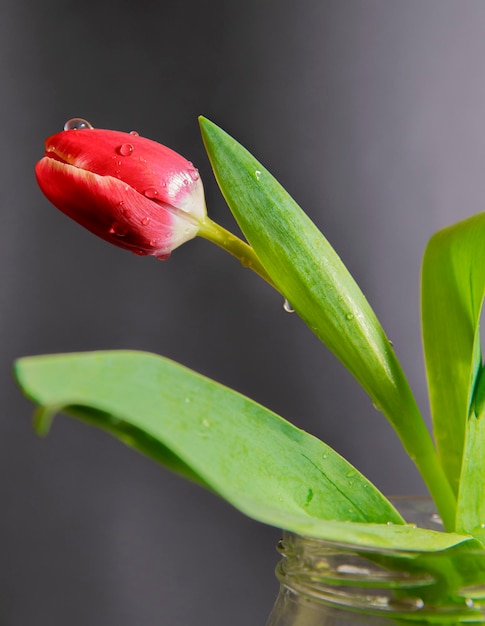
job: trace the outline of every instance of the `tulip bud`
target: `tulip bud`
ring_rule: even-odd
[[[153,255],[161,259],[167,258],[173,249],[196,236],[206,215],[203,187],[197,169],[187,160],[167,147],[133,133],[94,129],[87,122],[75,129],[67,129],[50,137],[45,141],[46,152],[35,168],[38,184],[45,195],[57,208],[93,233],[111,243],[140,255]]]

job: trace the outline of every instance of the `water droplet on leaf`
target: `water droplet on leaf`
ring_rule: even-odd
[[[294,311],[294,310],[290,303],[286,298],[283,303],[283,309],[288,313],[293,313]]]
[[[261,171],[257,170],[255,172],[255,176],[257,180],[259,180],[261,175]]]
[[[117,148],[117,151],[120,155],[125,156],[130,156],[133,152],[134,148],[132,144],[128,143],[124,143]]]
[[[72,118],[64,124],[64,130],[73,130],[92,129],[93,127],[87,120],[80,118]]]
[[[347,321],[350,321],[354,319],[354,315],[353,314],[349,312],[349,313],[345,314],[347,315],[345,316]]]

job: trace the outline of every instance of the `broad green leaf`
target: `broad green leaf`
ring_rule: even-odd
[[[345,460],[323,443],[258,404],[223,386],[162,357],[141,352],[113,351],[34,357],[19,360],[16,365],[17,377],[26,394],[41,407],[40,424],[54,411],[63,410],[102,427],[178,472],[207,486],[236,506],[256,517],[260,508],[267,515],[279,513],[281,523],[286,513],[325,519],[400,523],[401,519],[387,500]]]
[[[475,382],[481,363],[479,324],[485,285],[485,213],[481,213],[438,232],[430,240],[424,255],[422,271],[422,314],[423,336],[433,427],[439,455],[453,489],[457,492],[461,472],[466,430]],[[468,440],[468,445],[475,447],[474,443]]]
[[[131,447],[148,455],[169,468],[209,488],[247,515],[262,522],[296,532],[364,546],[426,551],[441,550],[473,540],[469,536],[429,531],[402,524],[402,519],[387,499],[346,461],[322,442],[245,397],[170,360],[149,353],[126,351],[109,351],[22,358],[15,363],[16,377],[25,394],[39,406],[37,417],[39,430],[43,432],[55,413],[61,411],[109,432]]]
[[[241,229],[274,283],[309,327],[346,366],[372,398],[373,402],[390,420],[408,453],[418,466],[434,498],[447,527],[451,527],[454,522],[454,498],[437,459],[433,443],[393,349],[384,331],[360,289],[332,247],[314,224],[269,172],[244,148],[231,137],[211,122],[201,117],[200,121],[203,138],[216,178],[224,196]]]

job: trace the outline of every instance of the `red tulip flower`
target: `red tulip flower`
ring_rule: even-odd
[[[45,195],[57,208],[93,233],[111,243],[140,255],[152,255],[165,260],[176,247],[196,236],[206,215],[203,187],[197,170],[192,163],[167,147],[133,133],[96,129],[81,120],[75,120],[76,124],[65,124],[67,129],[48,138],[45,143],[45,156],[36,164],[36,175],[39,186]]]

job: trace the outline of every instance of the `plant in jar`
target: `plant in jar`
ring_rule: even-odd
[[[480,343],[480,317],[485,285],[485,212],[437,232],[428,243],[422,264],[422,331],[433,428],[430,434],[392,345],[367,300],[330,243],[272,175],[243,146],[208,119],[199,118],[203,141],[220,189],[246,240],[237,237],[208,218],[200,175],[192,163],[166,147],[133,133],[98,129],[77,118],[46,140],[45,154],[36,167],[37,180],[44,194],[58,209],[102,239],[134,253],[166,260],[178,246],[199,235],[223,248],[281,293],[286,308],[294,310],[322,343],[343,363],[389,422],[421,474],[444,525],[442,532],[408,523],[391,502],[352,465],[324,443],[254,401],[160,355],[133,351],[105,351],[23,357],[15,363],[15,375],[22,390],[36,405],[34,424],[38,434],[46,434],[56,413],[63,413],[99,427],[180,475],[214,491],[246,515],[303,536],[350,545],[360,550],[389,550],[400,552],[400,567],[414,572],[418,562],[432,568],[435,556],[440,553],[443,584],[433,603],[458,598],[468,619],[480,620],[485,591],[477,591],[485,581],[485,499],[483,495],[485,472],[485,381]],[[473,598],[456,592],[473,587]]]

